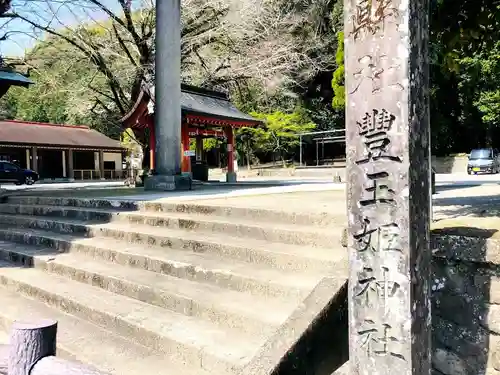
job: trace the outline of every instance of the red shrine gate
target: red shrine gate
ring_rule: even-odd
[[[200,162],[203,149],[203,138],[212,137],[225,137],[227,141],[227,182],[236,182],[236,174],[234,170],[234,151],[235,143],[234,128],[251,127],[263,124],[262,122],[238,110],[229,100],[226,94],[182,84],[182,94],[181,98],[182,114],[181,140],[182,146],[182,172],[191,174],[190,149],[190,138],[196,138],[196,157]],[[155,155],[154,106],[154,87],[142,91],[130,112],[121,120],[125,127],[135,130],[142,130],[149,129],[150,161],[150,168],[155,169]]]

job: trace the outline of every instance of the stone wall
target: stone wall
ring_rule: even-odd
[[[496,271],[489,269],[480,264],[440,259],[435,261],[433,290],[433,335],[434,353],[433,364],[438,373],[447,375],[476,374],[500,374],[500,363],[496,355],[498,342],[496,335],[500,334],[500,319],[499,300],[490,295],[491,282],[498,285],[498,275]]]
[[[500,240],[496,238],[497,230],[472,228],[476,231],[474,236],[453,235],[444,237],[434,237],[434,255],[432,293],[433,343],[434,351],[433,364],[437,374],[450,375],[500,375]]]
[[[467,173],[467,168],[466,170],[468,160],[467,156],[458,156],[440,157],[432,156],[432,165],[436,171],[436,173],[442,174],[455,173]]]
[[[433,375],[500,375],[500,220],[495,217],[483,218],[468,218],[444,220],[435,224],[432,239],[433,258],[432,273],[432,285],[433,363]],[[348,362],[335,371],[333,375],[349,375]]]

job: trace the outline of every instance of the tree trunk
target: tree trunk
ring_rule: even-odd
[[[247,169],[250,170],[251,168],[251,154],[249,149],[247,149],[247,154],[246,152],[247,160]]]
[[[486,130],[486,134],[485,145],[487,147],[492,147],[493,142],[492,129],[491,125],[488,125]]]

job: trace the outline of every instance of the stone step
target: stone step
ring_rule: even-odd
[[[292,225],[288,223],[277,223],[258,222],[245,219],[202,215],[198,214],[172,213],[128,212],[105,209],[61,207],[53,206],[1,204],[0,213],[13,215],[14,214],[24,216],[67,218],[90,222],[120,222],[153,226],[179,230],[214,233],[222,233],[226,235],[298,245],[304,245],[312,247],[331,247],[341,243],[341,235],[343,226],[328,228],[319,228],[309,225]]]
[[[234,373],[252,358],[258,348],[263,344],[262,340],[247,336],[230,327],[222,328],[202,320],[177,313],[133,299],[78,282],[53,274],[48,274],[37,269],[12,267],[12,263],[3,262],[0,266],[0,284],[9,291],[42,301],[48,305],[112,331],[137,343],[164,353],[167,358],[171,357],[182,363],[188,363],[195,367],[222,374]]]
[[[19,205],[34,205],[62,207],[105,209],[111,209],[117,211],[179,213],[194,214],[245,219],[252,221],[271,223],[275,223],[279,222],[291,224],[306,225],[311,225],[322,227],[341,224],[345,222],[345,215],[335,215],[329,212],[309,213],[299,213],[288,210],[279,210],[245,207],[228,206],[222,201],[218,205],[216,201],[209,204],[202,204],[195,202],[157,202],[122,200],[87,199],[62,197],[27,196],[11,196],[8,200],[8,204]],[[344,204],[344,200],[342,195],[342,200],[339,200],[339,204]]]
[[[148,245],[148,240],[132,243],[123,240],[125,236],[84,238],[73,234],[54,233],[43,230],[37,230],[9,227],[5,224],[0,230],[0,239],[7,241],[32,245],[41,245],[53,248],[61,252],[77,252],[99,260],[104,260],[123,265],[190,280],[204,282],[237,291],[242,291],[257,295],[272,297],[291,298],[297,301],[302,300],[325,274],[317,272],[286,272],[260,264],[248,263],[220,257],[210,253],[182,250]],[[332,264],[328,274],[345,274],[347,265],[346,256]],[[142,234],[131,232],[127,235],[131,239]]]
[[[229,326],[255,336],[267,337],[286,320],[296,307],[298,303],[254,296],[250,294],[232,291],[208,284],[188,280],[90,258],[77,253],[58,253],[53,249],[41,246],[29,246],[0,240],[0,259],[21,265],[36,268],[129,297],[182,314],[207,320],[222,327]]]
[[[91,224],[70,218],[47,218],[36,216],[30,216],[7,214],[0,214],[0,223],[4,226],[49,230],[54,232],[71,234],[82,237],[105,237],[120,240],[124,240],[131,244],[144,245],[153,245],[165,248],[181,249],[201,253],[212,254],[218,257],[230,258],[239,261],[264,265],[272,268],[295,271],[327,272],[340,261],[346,258],[348,252],[340,246],[336,247],[333,243],[329,248],[323,247],[316,247],[276,243],[264,240],[258,240],[224,235],[224,233],[201,233],[196,232],[155,227],[125,222],[120,222],[101,224]]]
[[[52,319],[58,321],[57,350],[57,355],[64,358],[78,361],[115,375],[144,375],[146,371],[148,375],[178,374],[193,375],[207,375],[211,373],[189,363],[177,362],[161,353],[116,335],[111,332],[77,317],[61,312],[43,303],[10,291],[0,286],[0,300],[2,304],[0,311],[0,329],[6,336],[15,320],[34,322],[46,319]],[[3,267],[9,264],[2,264]]]

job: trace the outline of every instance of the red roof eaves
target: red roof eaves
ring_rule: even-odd
[[[199,124],[213,126],[221,126],[244,127],[248,127],[257,126],[261,124],[257,121],[246,121],[242,120],[222,119],[212,116],[197,115],[187,114],[186,119],[188,124]]]

